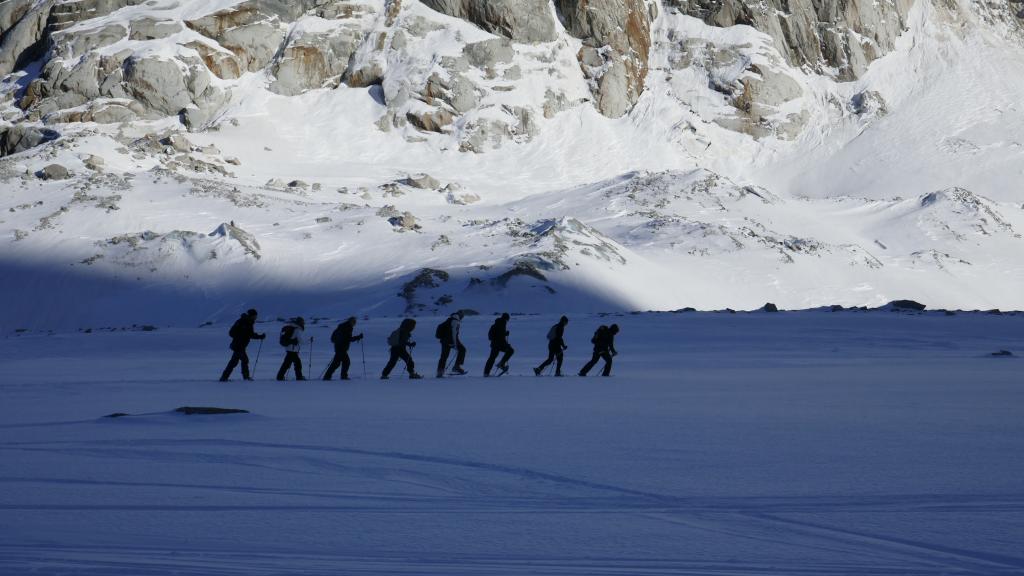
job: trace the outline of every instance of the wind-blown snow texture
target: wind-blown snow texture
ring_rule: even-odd
[[[374,379],[385,359],[383,340],[399,318],[363,322],[370,381],[268,382],[282,354],[270,341],[263,348],[255,382],[211,383],[227,359],[226,326],[148,331],[29,333],[4,339],[0,351],[0,574],[146,575],[151,574],[727,574],[731,575],[1024,574],[1024,518],[1021,360],[988,355],[1001,348],[1024,354],[1023,316],[821,312],[789,313],[574,316],[567,329],[567,372],[575,372],[589,355],[588,337],[599,323],[621,324],[614,378],[535,378],[528,370],[544,356],[543,334],[556,317],[514,317],[510,325],[515,355],[509,377],[481,379],[488,316],[466,318],[463,331],[470,349],[469,376],[439,380]],[[428,371],[438,352],[431,318],[417,328],[419,369]],[[249,409],[249,415],[186,416],[170,412],[183,404]],[[323,369],[332,321],[313,325],[315,374]],[[136,414],[120,419],[100,418],[115,411]],[[357,345],[353,375],[363,376]],[[272,332],[280,325],[269,321],[257,327]]]
[[[605,117],[599,107],[618,98],[618,63],[637,74],[645,29],[607,51],[567,32],[554,13],[523,25],[510,16],[494,26],[518,26],[510,41],[414,0],[313,2],[289,4],[222,1],[93,2],[113,12],[57,1],[48,51],[4,78],[0,143],[16,152],[0,160],[0,283],[2,328],[224,321],[251,304],[284,316],[295,302],[320,313],[435,313],[457,309],[543,311],[756,308],[770,300],[785,308],[878,304],[909,297],[939,308],[1024,308],[1022,155],[1024,51],[1013,5],[916,1],[905,11],[906,28],[850,81],[851,68],[797,67],[770,36],[747,26],[716,27],[690,15],[679,2],[648,2],[649,44],[644,90],[622,118]],[[33,175],[52,163],[70,168],[70,179],[42,180]],[[20,24],[4,37],[5,51],[21,45],[32,27]],[[44,10],[54,3],[5,1],[0,6]],[[536,4],[509,2],[507,15]]]

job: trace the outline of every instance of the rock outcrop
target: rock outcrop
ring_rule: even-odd
[[[763,1],[741,0],[665,0],[667,5],[716,26],[749,25],[771,36],[780,53],[794,66],[809,66],[820,73],[833,75],[839,80],[851,80],[860,76],[871,62],[892,50],[907,21],[907,15],[914,0],[767,0]]]
[[[16,126],[0,127],[0,158],[28,150],[49,141],[57,139],[60,135],[56,131],[40,128],[25,124],[14,125]]]
[[[46,29],[55,0],[49,0],[38,6],[32,0],[8,0],[0,3],[0,77],[23,67],[44,54],[46,48]]]
[[[551,42],[557,38],[555,22],[547,0],[422,0],[424,4],[439,12],[469,21],[489,32],[523,43]]]
[[[568,32],[584,41],[578,57],[583,72],[591,82],[599,111],[606,116],[616,118],[625,115],[637,101],[645,86],[651,42],[651,21],[656,14],[654,4],[649,4],[644,0],[555,0]]]

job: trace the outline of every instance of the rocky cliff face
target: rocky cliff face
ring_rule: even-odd
[[[652,70],[698,84],[671,84],[680,101],[692,108],[707,108],[707,101],[721,101],[708,121],[756,137],[796,138],[809,118],[798,102],[807,94],[799,75],[818,74],[836,82],[859,78],[872,61],[892,50],[903,29],[913,0],[791,0],[335,0],[247,0],[211,2],[115,0],[3,0],[0,9],[0,76],[13,75],[0,99],[17,105],[2,112],[7,121],[52,124],[75,122],[117,123],[176,116],[190,131],[211,127],[238,96],[238,83],[256,78],[271,92],[289,97],[320,89],[379,87],[387,110],[376,122],[377,130],[399,130],[411,141],[441,135],[454,139],[461,150],[478,152],[537,135],[539,120],[578,106],[591,105],[609,119],[629,115],[648,87]],[[693,25],[685,19],[693,16],[713,28],[732,31],[748,25],[768,35],[772,45],[764,45],[745,34],[714,34]]]
[[[871,62],[892,50],[896,39],[903,31],[912,0],[666,0],[667,5],[715,26],[726,27],[741,25],[751,26],[771,36],[780,53],[794,66],[809,66],[818,73],[830,75],[840,80],[851,80],[860,76]]]

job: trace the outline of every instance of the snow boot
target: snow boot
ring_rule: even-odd
[[[463,375],[467,374],[466,370],[465,370],[461,367],[456,367],[452,369],[452,373],[458,375]]]
[[[533,370],[534,374],[539,377],[541,374],[541,369],[537,367],[536,366]]]
[[[417,373],[413,373],[409,375],[410,380],[411,379],[421,379],[424,377],[423,376]]]

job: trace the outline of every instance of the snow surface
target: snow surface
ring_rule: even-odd
[[[543,337],[554,316],[514,316],[512,376],[479,378],[489,317],[468,317],[463,332],[470,348],[470,376],[440,380],[374,379],[384,361],[383,339],[400,319],[383,317],[364,323],[369,380],[363,380],[358,344],[352,382],[272,382],[281,349],[270,339],[263,348],[255,383],[213,381],[228,357],[225,323],[202,328],[8,334],[0,347],[0,511],[0,573],[61,575],[251,574],[967,574],[1024,574],[1024,518],[1021,360],[989,356],[1002,348],[1024,355],[1024,316],[808,312],[773,314],[653,314],[573,317],[567,331],[567,372],[574,373],[588,356],[588,336],[599,323],[621,324],[614,378],[535,378],[528,369],[543,356]],[[436,362],[435,319],[421,319],[415,356],[426,375]],[[170,411],[185,404],[251,409],[249,416],[182,416]],[[331,320],[313,325],[315,374],[324,368]],[[258,326],[273,335],[281,324],[267,321]],[[101,418],[115,411],[135,414],[118,420]]]

